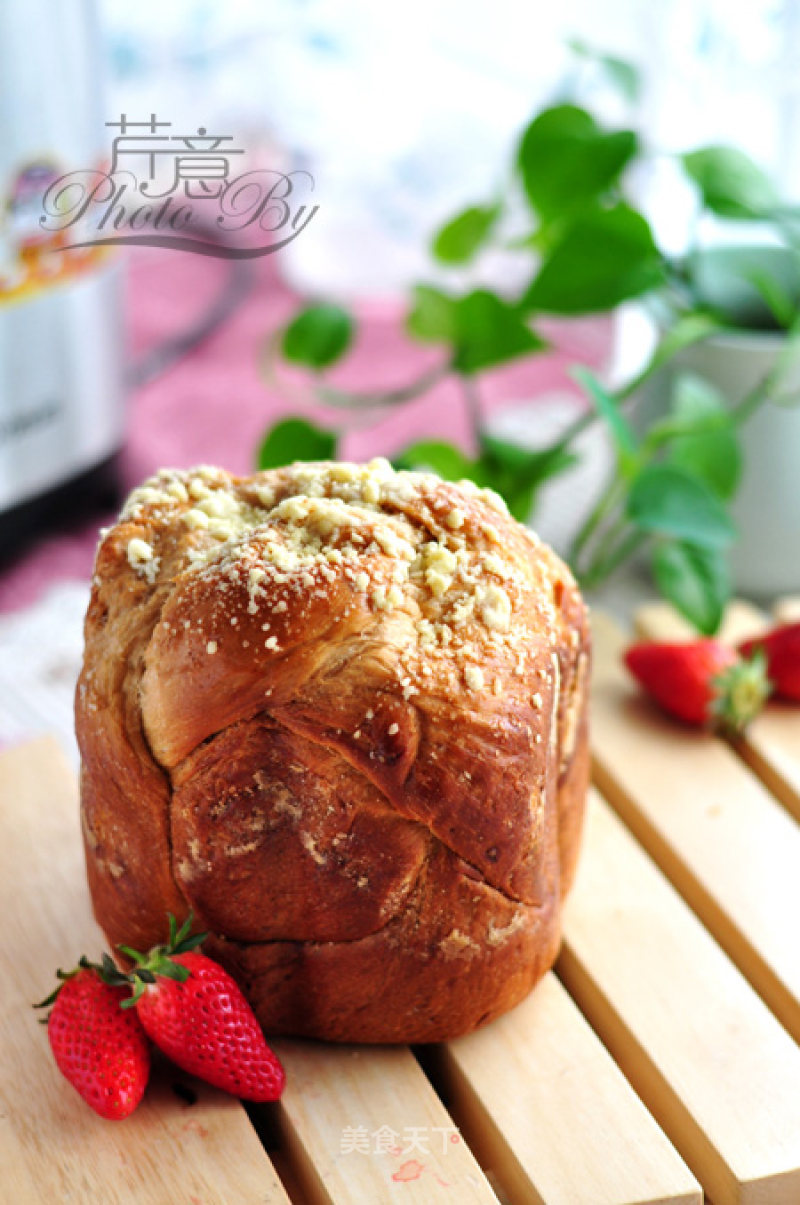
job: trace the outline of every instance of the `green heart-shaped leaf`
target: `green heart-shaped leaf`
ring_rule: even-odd
[[[329,366],[342,356],[350,344],[353,333],[353,322],[351,316],[339,306],[327,303],[320,303],[309,306],[300,312],[285,329],[282,340],[282,351],[285,358],[294,363],[300,364],[318,371]]]

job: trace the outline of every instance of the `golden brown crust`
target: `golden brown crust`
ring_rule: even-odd
[[[211,948],[240,976],[266,1029],[343,1041],[429,1041],[465,1032],[517,1003],[551,964],[558,944],[559,904],[574,872],[588,771],[586,710],[589,646],[587,614],[569,572],[551,551],[510,517],[496,495],[422,474],[395,473],[381,460],[368,465],[297,465],[239,480],[214,469],[162,473],[134,493],[99,549],[86,630],[86,654],[76,702],[88,875],[95,911],[111,942],[147,945],[163,939],[165,911],[184,915],[190,906],[213,935]]]

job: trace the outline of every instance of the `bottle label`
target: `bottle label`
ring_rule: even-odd
[[[12,176],[0,197],[0,305],[29,300],[45,290],[68,283],[95,271],[105,263],[113,250],[104,246],[92,246],[64,250],[68,239],[65,230],[48,230],[42,220],[42,198],[48,187],[63,176],[63,170],[51,159],[39,159],[24,165]]]
[[[0,191],[0,512],[10,509],[93,467],[120,448],[122,437],[122,353],[117,253],[105,246],[62,250],[65,234],[47,230],[41,221],[43,193],[64,171],[53,159],[38,158],[15,171]]]

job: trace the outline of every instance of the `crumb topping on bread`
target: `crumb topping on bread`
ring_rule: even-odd
[[[379,615],[404,610],[413,617],[403,658],[406,698],[419,690],[418,678],[431,674],[431,660],[441,653],[470,690],[503,694],[503,681],[471,664],[489,646],[516,652],[518,677],[525,673],[526,627],[515,624],[517,600],[532,584],[524,568],[529,559],[502,538],[488,511],[507,519],[506,503],[495,493],[466,481],[448,487],[432,474],[395,471],[386,459],[377,458],[364,465],[345,463],[303,463],[241,481],[210,465],[186,471],[162,470],[129,495],[120,521],[142,529],[127,540],[127,560],[132,570],[154,588],[184,573],[194,573],[224,596],[246,583],[248,614],[285,612],[302,594],[323,596],[332,583],[344,578],[360,602]],[[549,580],[544,560],[537,580],[539,620],[552,627],[558,623],[554,592],[562,588],[563,568],[560,563]],[[280,652],[280,641],[274,633],[262,640],[265,649]],[[161,554],[159,531],[170,532],[171,548]],[[214,631],[205,642],[210,656],[221,642]],[[536,535],[515,525],[534,546],[541,547]]]

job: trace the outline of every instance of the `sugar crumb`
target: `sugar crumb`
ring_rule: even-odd
[[[478,667],[473,665],[467,665],[464,669],[464,677],[467,687],[472,691],[476,692],[482,690],[484,685],[484,678],[482,670]]]

